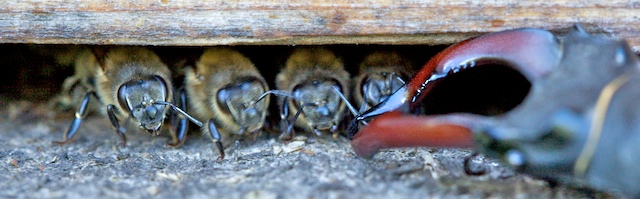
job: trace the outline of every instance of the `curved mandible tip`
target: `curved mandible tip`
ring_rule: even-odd
[[[523,28],[487,34],[458,43],[442,51],[432,58],[411,80],[408,84],[409,90],[415,90],[412,102],[413,107],[422,100],[430,88],[430,82],[443,77],[450,73],[455,73],[468,68],[481,66],[490,63],[504,64],[515,69],[524,75],[529,81],[533,81],[553,70],[559,64],[562,53],[560,42],[552,33],[541,29]]]
[[[558,65],[561,55],[561,49],[559,40],[552,33],[541,29],[523,28],[487,34],[468,41],[460,45],[453,46],[454,48],[451,53],[445,55],[436,66],[435,73],[447,73],[451,71],[464,69],[460,67],[471,67],[479,65],[474,63],[480,60],[503,62],[519,71],[530,80],[534,80],[539,77],[549,72]]]
[[[453,115],[442,117],[432,117],[405,115],[398,111],[394,111],[386,113],[375,118],[370,124],[366,126],[355,136],[351,142],[352,147],[358,156],[366,158],[370,158],[380,150],[388,148],[411,147],[439,147],[468,148],[473,147],[473,134],[466,124],[470,123],[474,123],[475,118],[464,118]]]

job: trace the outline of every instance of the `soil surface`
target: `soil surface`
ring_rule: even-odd
[[[463,168],[463,160],[471,154],[470,150],[424,148],[387,150],[380,153],[372,159],[363,159],[356,156],[346,138],[340,137],[306,135],[296,137],[295,141],[284,143],[278,141],[275,135],[262,135],[254,141],[241,141],[238,148],[227,146],[227,159],[219,161],[212,144],[208,138],[192,132],[182,147],[173,149],[164,145],[171,137],[165,136],[153,137],[136,129],[129,129],[127,147],[120,147],[120,140],[105,117],[94,115],[85,119],[73,143],[62,146],[51,145],[52,141],[61,140],[72,119],[73,112],[59,112],[51,110],[46,104],[3,100],[0,104],[0,190],[0,198],[147,198],[151,196],[158,198],[209,198],[213,197],[236,198],[354,198],[479,198],[590,198],[590,193],[562,186],[551,188],[547,182],[518,174],[494,161],[481,156],[473,159],[473,167],[486,170],[485,174],[477,176],[465,175]]]

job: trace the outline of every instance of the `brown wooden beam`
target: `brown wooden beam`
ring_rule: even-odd
[[[8,0],[0,9],[0,43],[83,44],[166,45],[184,45],[191,46],[214,45],[273,44],[279,45],[322,44],[435,44],[452,43],[477,34],[521,27],[533,27],[553,30],[566,28],[577,22],[586,26],[588,30],[628,40],[633,47],[640,48],[640,0],[584,1],[547,0],[519,1],[514,0],[470,1],[459,0],[403,1],[385,0],[381,1],[323,0],[310,3],[300,0],[275,0],[236,2],[222,0],[218,1],[192,0],[82,0]]]

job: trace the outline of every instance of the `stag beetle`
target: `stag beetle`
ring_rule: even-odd
[[[640,89],[634,86],[640,83],[640,62],[626,42],[591,36],[577,24],[569,34],[557,38],[547,31],[535,29],[519,29],[489,34],[465,41],[448,48],[430,60],[416,76],[387,100],[356,117],[352,125],[364,120],[374,119],[358,133],[351,132],[353,149],[359,156],[370,157],[382,148],[423,146],[440,147],[475,147],[478,152],[501,160],[519,171],[560,183],[592,187],[597,189],[622,193],[628,197],[640,198],[640,173],[636,164],[640,162],[640,145],[634,142],[640,139],[640,109],[633,105],[636,97],[640,97]],[[513,108],[496,115],[485,115],[463,112],[425,116],[406,115],[421,104],[421,100],[427,98],[440,82],[457,73],[476,67],[482,67],[491,62],[501,62],[517,70],[530,81],[531,85],[522,102]]]

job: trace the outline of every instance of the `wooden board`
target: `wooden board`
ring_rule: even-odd
[[[164,45],[184,45],[191,46],[214,45],[273,44],[283,45],[306,44],[433,44],[452,43],[476,34],[520,27],[532,27],[550,29],[564,29],[575,23],[582,23],[590,31],[609,34],[614,37],[627,39],[636,49],[640,48],[640,0],[533,0],[529,1],[511,0],[474,1],[462,0],[401,1],[387,0],[376,1],[358,0],[321,0],[312,2],[301,0],[265,0],[261,1],[193,0],[6,0],[0,8],[0,43],[85,44]]]

